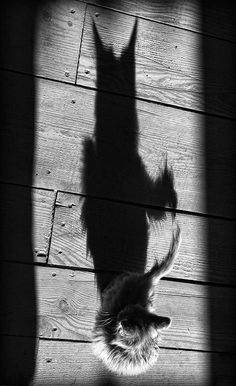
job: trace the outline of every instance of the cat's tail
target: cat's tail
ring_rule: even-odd
[[[158,281],[164,276],[168,274],[171,270],[174,264],[174,261],[177,255],[181,242],[181,233],[178,223],[176,227],[176,228],[173,232],[172,239],[169,251],[167,255],[163,261],[159,264],[157,261],[154,265],[145,275],[148,279],[152,279],[153,280],[153,284],[157,284]]]

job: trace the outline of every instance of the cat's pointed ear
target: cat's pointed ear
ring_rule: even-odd
[[[100,49],[98,48],[102,49],[103,48],[103,44],[98,32],[95,22],[93,22],[93,33],[95,41],[95,45],[96,49]]]
[[[134,51],[136,41],[137,33],[137,26],[138,22],[136,18],[133,28],[133,29],[131,34],[129,43],[127,49],[129,51]]]
[[[161,329],[168,329],[166,328],[170,327],[171,323],[171,319],[168,317],[164,317],[156,315],[155,314],[154,320],[154,324],[156,329],[160,330]]]
[[[127,60],[127,55],[129,58],[134,57],[135,53],[135,46],[137,34],[137,20],[136,18],[131,35],[128,44],[122,51],[121,58],[123,60]]]

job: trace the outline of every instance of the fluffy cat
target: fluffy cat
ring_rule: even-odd
[[[149,369],[156,361],[158,357],[158,339],[160,330],[170,327],[171,322],[171,318],[156,315],[152,306],[152,302],[154,294],[154,287],[163,276],[170,272],[173,266],[181,241],[179,225],[173,230],[172,240],[169,251],[164,261],[160,265],[156,262],[152,268],[146,273],[142,274],[138,273],[126,273],[119,276],[108,286],[103,293],[101,306],[97,314],[93,334],[93,348],[94,354],[102,360],[110,370],[116,373],[124,375],[137,375]]]

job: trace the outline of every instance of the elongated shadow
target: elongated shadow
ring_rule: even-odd
[[[35,96],[34,77],[22,73],[33,74],[33,58],[35,15],[35,1],[14,1],[1,5],[0,27],[0,61],[1,65],[0,80],[1,109],[0,116],[1,133],[0,144],[0,203],[1,233],[0,244],[1,286],[0,290],[1,308],[0,326],[1,332],[1,371],[0,380],[2,384],[28,385],[34,373],[35,363],[36,335],[36,302],[32,244],[32,210],[31,189],[16,184],[32,186],[33,157],[34,153],[34,106]]]
[[[154,216],[154,211],[149,211],[147,208],[125,203],[121,203],[117,201],[128,201],[134,203],[141,203],[154,202],[163,207],[167,205],[176,209],[177,197],[174,187],[173,172],[168,168],[166,160],[159,177],[154,181],[150,178],[138,153],[138,125],[135,96],[135,47],[137,28],[137,21],[135,23],[129,42],[118,59],[110,48],[104,45],[94,23],[93,30],[96,48],[97,87],[99,91],[105,89],[120,94],[129,95],[129,98],[104,92],[98,91],[96,95],[96,121],[93,139],[86,139],[84,143],[84,169],[83,178],[84,190],[87,196],[83,206],[83,216],[84,226],[87,232],[87,246],[94,262],[94,268],[99,271],[113,272],[111,275],[97,275],[98,288],[101,292],[108,283],[120,271],[136,271],[141,272],[145,271],[148,236],[148,226],[147,215]],[[160,211],[156,216],[156,221],[164,217],[164,211]],[[91,197],[98,197],[104,199],[96,199]]]

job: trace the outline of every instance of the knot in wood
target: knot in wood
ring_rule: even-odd
[[[59,302],[59,307],[61,311],[65,313],[68,312],[69,308],[69,305],[66,299],[61,299]]]

